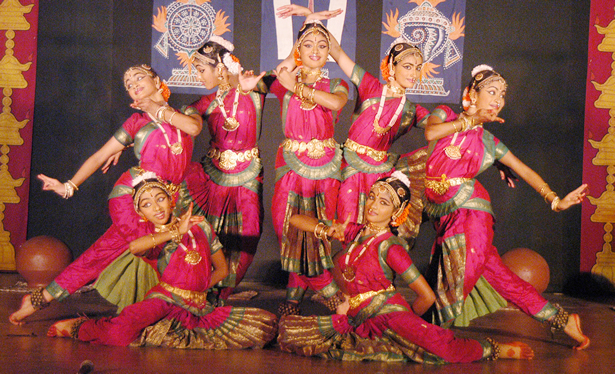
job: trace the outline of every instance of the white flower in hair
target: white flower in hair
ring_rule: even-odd
[[[212,35],[209,40],[215,42],[219,44],[226,49],[231,52],[235,51],[234,50],[234,45],[230,42],[223,38],[217,35]]]
[[[158,179],[158,177],[155,173],[151,171],[147,171],[139,174],[134,178],[132,182],[132,186],[134,187],[145,180],[152,179]]]
[[[481,64],[473,68],[471,72],[471,76],[474,77],[480,72],[483,71],[493,71],[493,68],[490,66],[485,64]]]
[[[222,61],[231,75],[232,74],[235,75],[239,74],[242,69],[243,71],[243,69],[238,62],[233,60],[231,53],[227,53],[223,56]]]
[[[410,181],[405,174],[398,170],[398,171],[393,172],[391,176],[401,181],[406,187],[410,188]]]

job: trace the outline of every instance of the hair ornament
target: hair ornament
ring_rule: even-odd
[[[209,40],[215,42],[219,44],[230,52],[234,52],[234,45],[229,41],[217,35],[213,35]]]
[[[222,60],[228,71],[233,75],[237,75],[243,70],[240,64],[239,63],[238,59],[232,57],[235,57],[230,53],[225,53],[223,57],[222,56]]]
[[[141,171],[132,181],[132,186],[134,187],[138,185],[140,183],[146,180],[155,179],[159,179],[155,172],[149,171]]]
[[[490,66],[485,64],[481,64],[473,68],[471,72],[471,76],[477,80],[479,80],[483,77],[479,77],[475,76],[479,73],[485,71],[493,71],[493,68]]]
[[[406,187],[410,188],[411,183],[407,176],[402,172],[398,170],[397,170],[393,173],[392,173],[391,177],[395,178],[402,182]]]

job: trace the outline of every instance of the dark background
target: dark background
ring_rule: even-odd
[[[152,1],[58,0],[39,2],[38,65],[34,122],[28,236],[51,235],[65,241],[77,257],[110,226],[106,197],[119,175],[137,162],[132,152],[125,152],[120,163],[107,174],[97,172],[84,183],[74,197],[66,201],[52,193],[42,191],[36,175],[42,172],[63,181],[71,177],[85,160],[106,142],[133,112],[122,83],[123,71],[135,63],[150,63],[151,47]],[[485,125],[517,156],[537,172],[562,196],[581,184],[584,104],[590,0],[513,0],[467,0],[463,83],[467,81],[474,66],[486,62],[506,77],[509,85],[506,105],[501,114],[506,121],[504,125]],[[479,178],[490,192],[497,221],[495,243],[501,254],[516,247],[532,248],[546,258],[551,270],[551,291],[560,291],[565,282],[579,273],[580,209],[576,207],[563,213],[553,213],[536,192],[521,180],[514,190],[506,187],[493,167]],[[274,282],[280,278],[278,245],[269,215],[273,191],[275,151],[283,138],[277,98],[266,101],[260,145],[265,171],[264,199],[265,209],[264,232],[253,264],[246,276],[248,280]],[[258,70],[260,45],[260,1],[235,1],[234,37],[236,54],[247,69]],[[378,74],[382,1],[357,1],[357,63],[373,74]],[[430,223],[425,223],[412,253],[413,258],[421,270],[427,264],[434,233]],[[415,129],[394,145],[393,151],[404,153],[426,144],[422,131]],[[348,101],[336,130],[336,141],[345,141],[354,102]],[[197,142],[193,160],[199,160],[206,153],[209,137],[206,127]],[[192,102],[199,96],[174,94],[169,103],[176,108]]]

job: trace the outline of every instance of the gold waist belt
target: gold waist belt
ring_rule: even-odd
[[[387,158],[388,152],[386,151],[379,151],[372,148],[358,143],[348,138],[344,144],[344,147],[349,149],[359,154],[366,155],[375,160],[376,161],[382,161]]]
[[[257,147],[241,152],[238,152],[231,150],[220,151],[220,150],[216,148],[212,148],[208,151],[207,156],[212,159],[219,160],[219,164],[222,169],[227,170],[231,170],[236,167],[238,162],[242,162],[251,160],[255,158],[259,157],[259,151]]]
[[[435,193],[439,195],[443,195],[447,192],[450,187],[460,185],[467,182],[471,181],[473,179],[460,177],[456,178],[447,178],[445,174],[440,177],[426,177],[425,183],[425,187],[432,190]]]
[[[197,304],[205,304],[207,301],[207,292],[199,292],[188,290],[181,289],[168,284],[164,282],[160,282],[159,285],[166,290],[187,300],[189,300]]]
[[[325,140],[313,139],[308,142],[304,142],[292,139],[287,138],[282,142],[281,146],[287,151],[303,153],[303,152],[307,151],[307,156],[313,159],[318,159],[322,157],[326,154],[325,148],[335,148],[337,143],[334,138],[330,138]]]
[[[370,291],[359,294],[350,298],[349,301],[350,308],[353,309],[357,308],[359,306],[365,301],[379,294],[386,292],[391,292],[395,291],[395,287],[391,284],[387,289],[383,289],[376,291]]]

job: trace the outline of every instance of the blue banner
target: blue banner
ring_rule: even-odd
[[[460,103],[461,99],[463,44],[465,37],[465,16],[466,0],[383,0],[382,22],[383,26],[381,42],[381,57],[387,54],[393,41],[405,41],[420,48],[424,56],[422,79],[411,89],[407,90],[408,98],[414,102],[421,103]]]
[[[262,0],[261,46],[260,65],[262,71],[275,69],[280,62],[290,55],[299,30],[306,18],[297,16],[284,19],[276,17],[276,9],[284,5],[295,4],[311,8],[316,12],[326,10],[344,9],[343,13],[331,19],[323,21],[328,30],[339,42],[345,52],[351,59],[355,60],[356,30],[356,5],[355,0],[292,0]],[[351,84],[348,78],[330,56],[329,60],[323,69],[324,75],[329,78],[342,78]],[[355,91],[350,90],[351,99]]]
[[[204,87],[196,79],[196,74],[190,63],[190,58],[194,52],[215,34],[231,42],[233,41],[233,0],[186,0],[182,1],[154,0],[153,5],[151,65],[174,93],[195,94],[201,95],[205,93]]]

